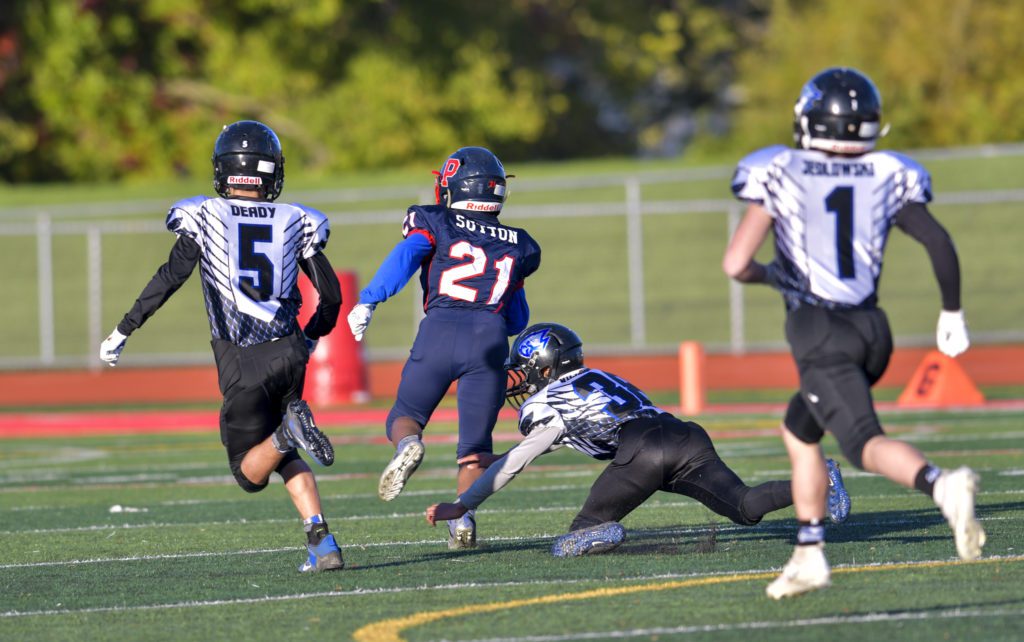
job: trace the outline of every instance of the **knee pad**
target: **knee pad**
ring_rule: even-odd
[[[846,434],[841,436],[837,434],[836,437],[844,456],[855,466],[860,470],[864,470],[863,461],[863,450],[868,441],[876,436],[885,434],[877,423],[873,423],[866,425],[860,425],[856,426]]]
[[[801,393],[797,392],[790,400],[784,419],[784,424],[787,430],[801,441],[810,444],[819,443],[825,434],[811,413]]]
[[[267,486],[269,482],[265,482],[262,484],[257,484],[248,479],[242,472],[239,465],[232,464],[231,469],[234,477],[239,486],[248,493],[256,493],[261,491]]]

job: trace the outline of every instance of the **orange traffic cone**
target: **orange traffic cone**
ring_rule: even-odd
[[[912,376],[908,384],[898,399],[897,406],[902,407],[927,408],[935,408],[959,406],[974,406],[983,404],[986,399],[958,362],[936,350],[932,350],[927,354]]]

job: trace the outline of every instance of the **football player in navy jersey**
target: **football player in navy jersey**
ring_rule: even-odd
[[[162,265],[109,337],[101,344],[100,359],[115,367],[128,338],[175,293],[199,264],[223,403],[220,415],[220,431],[234,479],[246,492],[258,492],[267,486],[272,472],[280,474],[306,530],[308,556],[298,570],[305,572],[341,569],[344,565],[340,548],[323,518],[317,484],[310,468],[296,452],[299,447],[320,465],[331,466],[335,455],[329,439],[317,427],[307,404],[301,398],[307,361],[319,338],[333,330],[340,310],[341,292],[334,270],[323,252],[329,233],[328,219],[319,211],[302,205],[274,203],[284,185],[284,159],[277,135],[263,123],[242,120],[224,128],[216,140],[213,154],[214,188],[220,198],[194,197],[172,204],[166,220],[167,227],[177,237],[167,262]],[[320,303],[304,329],[299,327],[296,317],[302,300],[296,283],[299,269],[306,273],[319,293]]]
[[[565,446],[599,460],[612,460],[593,484],[585,504],[571,524],[569,533],[555,540],[551,554],[562,557],[602,553],[617,547],[626,535],[619,521],[659,490],[691,497],[737,524],[754,525],[766,514],[792,505],[791,484],[786,481],[771,481],[750,488],[720,459],[706,431],[698,424],[681,420],[654,405],[643,392],[619,376],[585,366],[581,339],[569,327],[543,322],[527,329],[514,341],[507,366],[512,385],[505,392],[511,404],[519,409],[519,430],[526,438],[494,462],[479,458],[488,470],[452,503],[435,504],[426,510],[427,522],[460,517],[503,488],[539,456]],[[831,507],[834,521],[844,521],[850,506],[837,470],[837,483]]]
[[[523,281],[540,267],[540,246],[525,230],[504,225],[498,220],[507,192],[506,172],[496,156],[483,147],[464,147],[449,155],[435,179],[436,205],[409,207],[402,228],[403,239],[386,258],[369,284],[361,291],[359,301],[347,318],[355,339],[362,340],[376,305],[395,295],[419,269],[426,311],[402,374],[395,403],[386,420],[386,432],[397,451],[380,478],[378,494],[385,502],[396,498],[425,456],[421,435],[431,415],[453,382],[458,381],[457,398],[459,419],[458,458],[492,453],[492,432],[504,398],[505,377],[504,362],[508,354],[508,336],[514,336],[527,325],[529,314]],[[475,547],[476,525],[473,512],[449,523],[449,548],[462,549]],[[476,462],[459,464],[457,487],[461,493],[483,472]]]
[[[740,161],[733,179],[733,192],[749,205],[724,254],[723,270],[739,282],[768,284],[782,293],[787,311],[785,330],[800,376],[800,391],[791,399],[781,430],[791,460],[796,512],[800,524],[795,552],[781,575],[767,588],[768,596],[777,599],[830,585],[830,570],[823,551],[824,533],[821,523],[825,508],[827,476],[819,443],[825,430],[832,432],[850,463],[932,497],[953,529],[957,552],[963,560],[979,558],[986,534],[975,517],[974,501],[979,477],[967,467],[944,471],[931,463],[912,445],[886,437],[875,412],[870,388],[883,375],[892,353],[892,338],[886,314],[878,307],[877,290],[888,233],[895,226],[925,246],[942,295],[936,338],[939,350],[952,358],[968,349],[969,340],[961,304],[959,259],[951,238],[925,205],[932,199],[929,172],[906,155],[873,149],[880,135],[881,99],[871,79],[852,68],[830,68],[814,76],[803,88],[794,110],[795,149],[777,145],[759,150]],[[775,236],[775,260],[765,266],[753,259],[771,230]]]

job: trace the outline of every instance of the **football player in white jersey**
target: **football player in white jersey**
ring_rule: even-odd
[[[322,251],[329,237],[329,222],[321,212],[301,205],[274,203],[284,184],[284,159],[277,135],[263,123],[244,120],[225,127],[216,140],[213,153],[214,187],[220,198],[199,196],[179,201],[170,207],[165,225],[177,238],[170,255],[101,347],[100,358],[115,367],[127,340],[188,278],[199,264],[223,403],[220,415],[221,440],[226,449],[230,468],[238,484],[247,492],[258,492],[267,486],[271,473],[278,472],[303,520],[309,554],[298,570],[304,572],[343,569],[342,553],[322,514],[320,499],[312,470],[296,452],[299,447],[320,465],[331,465],[335,456],[329,439],[316,426],[307,404],[301,398],[307,361],[319,338],[333,330],[340,310],[341,294],[336,274]],[[320,296],[318,307],[304,329],[295,319],[302,302],[296,282],[299,268],[309,276]]]
[[[850,463],[932,497],[953,529],[957,552],[965,561],[979,557],[986,535],[975,517],[974,501],[979,479],[968,467],[945,471],[933,465],[912,445],[886,437],[875,412],[870,389],[886,369],[893,348],[887,315],[878,307],[877,290],[888,233],[894,225],[923,245],[928,253],[942,295],[937,331],[937,347],[952,358],[968,349],[969,341],[960,299],[960,272],[957,252],[945,228],[930,215],[931,186],[929,172],[905,155],[873,149],[880,135],[881,99],[871,79],[852,68],[827,68],[804,85],[794,110],[795,149],[777,145],[756,151],[740,161],[733,179],[733,192],[749,205],[724,254],[723,269],[729,277],[745,283],[765,283],[781,292],[787,308],[785,331],[800,375],[800,391],[792,397],[781,430],[791,460],[795,510],[800,523],[795,551],[779,578],[767,587],[768,596],[777,599],[830,585],[830,571],[823,549],[827,476],[819,443],[826,429],[833,434]],[[753,259],[770,232],[774,232],[775,259],[766,266]]]
[[[519,429],[526,438],[498,459],[470,456],[487,469],[454,503],[435,504],[426,510],[428,523],[455,518],[478,507],[485,499],[505,486],[537,457],[565,446],[600,460],[612,460],[592,486],[586,502],[570,526],[570,532],[555,541],[551,554],[561,557],[600,553],[613,549],[623,541],[626,532],[618,522],[659,490],[691,497],[737,524],[754,525],[767,513],[792,505],[791,484],[787,481],[771,481],[750,488],[720,459],[706,431],[696,423],[683,421],[655,406],[641,390],[614,374],[585,367],[581,339],[568,327],[544,322],[525,329],[513,343],[507,369],[514,384],[505,392],[511,404],[519,409]],[[831,507],[833,521],[844,520],[850,505],[836,469],[837,484]]]

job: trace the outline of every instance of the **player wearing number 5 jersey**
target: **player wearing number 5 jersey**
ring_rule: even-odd
[[[333,330],[340,310],[341,294],[335,273],[322,251],[328,241],[329,225],[324,214],[302,205],[274,203],[284,185],[284,159],[277,135],[263,123],[244,120],[225,127],[213,145],[214,187],[220,198],[194,197],[172,204],[165,225],[177,238],[167,262],[161,266],[129,311],[102,345],[100,357],[114,367],[128,339],[188,278],[199,265],[223,403],[220,415],[221,440],[227,451],[229,467],[242,490],[256,493],[267,486],[271,473],[278,472],[302,518],[307,537],[308,556],[299,569],[304,572],[342,569],[341,551],[323,518],[317,486],[311,470],[295,450],[301,448],[320,465],[331,465],[334,455],[330,441],[316,426],[307,405],[301,399],[307,360],[318,339]],[[310,277],[320,296],[319,306],[303,330],[295,319],[302,301],[296,282],[300,268]]]
[[[391,252],[360,296],[360,301],[347,318],[357,341],[363,336],[376,305],[394,296],[419,269],[426,311],[402,374],[396,401],[386,420],[386,430],[397,451],[380,478],[379,495],[385,502],[396,498],[424,456],[421,434],[436,407],[453,382],[458,381],[457,395],[459,419],[458,458],[492,453],[492,430],[504,399],[505,377],[504,362],[508,354],[508,337],[521,331],[528,322],[529,313],[523,281],[540,267],[540,246],[525,230],[504,225],[497,219],[506,197],[506,175],[502,164],[488,149],[467,146],[454,152],[436,173],[436,205],[409,207],[402,227],[403,240]],[[449,524],[449,546],[454,549],[475,547],[475,516],[471,513]],[[482,473],[477,463],[460,464],[457,483],[460,493]]]
[[[933,497],[954,531],[957,550],[962,559],[978,558],[986,537],[973,512],[978,477],[967,468],[944,472],[927,461],[915,447],[886,437],[875,413],[870,388],[884,373],[893,348],[887,316],[878,306],[877,290],[888,233],[895,226],[922,244],[929,255],[942,297],[937,333],[938,348],[952,358],[967,349],[969,343],[960,300],[960,272],[957,252],[945,228],[930,215],[931,183],[927,171],[905,155],[873,149],[880,132],[881,99],[872,81],[855,69],[833,68],[819,73],[805,85],[796,104],[794,118],[796,149],[774,146],[753,153],[739,163],[731,187],[738,198],[750,204],[724,255],[723,270],[738,282],[764,282],[782,292],[787,310],[785,330],[800,375],[800,391],[792,397],[785,417],[783,435],[792,464],[795,507],[800,526],[796,550],[780,577],[767,588],[770,597],[779,598],[827,586],[831,577],[822,547],[827,475],[819,443],[825,429],[833,433],[849,462]],[[775,260],[766,266],[753,258],[771,230],[775,236]]]

